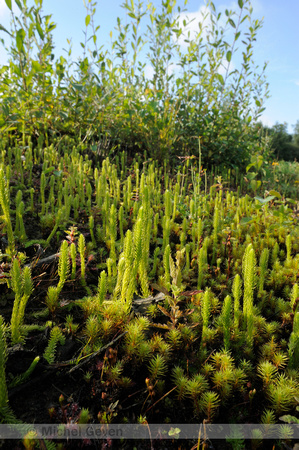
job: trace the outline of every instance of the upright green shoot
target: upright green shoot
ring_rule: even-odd
[[[11,319],[11,333],[12,343],[14,344],[23,342],[24,338],[22,327],[25,311],[26,306],[29,299],[32,293],[33,289],[33,285],[31,277],[31,271],[29,267],[25,267],[22,272],[18,261],[16,257],[13,261],[11,272],[11,278],[12,288],[15,294],[14,302]]]
[[[4,169],[1,164],[0,171],[0,203],[3,213],[3,220],[7,230],[8,243],[8,247],[7,251],[12,257],[15,251],[15,241],[11,222],[10,211],[10,202],[9,187],[9,183],[4,173]]]
[[[243,258],[243,263],[242,268],[244,280],[244,287],[243,308],[244,324],[246,331],[246,340],[250,349],[253,345],[253,320],[254,322],[253,313],[253,299],[254,291],[256,283],[256,262],[255,253],[252,244],[249,244],[246,248]]]

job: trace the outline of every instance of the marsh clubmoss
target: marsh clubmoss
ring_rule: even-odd
[[[62,397],[49,411],[51,418],[64,423],[100,423],[201,422],[261,423],[266,426],[278,422],[283,414],[294,418],[298,409],[299,367],[299,242],[296,181],[298,166],[271,165],[267,138],[257,131],[254,122],[262,111],[261,86],[264,74],[257,75],[250,52],[261,22],[251,21],[250,33],[244,36],[244,62],[238,76],[232,79],[229,65],[242,22],[246,24],[252,13],[248,1],[238,0],[239,25],[234,23],[232,12],[227,11],[227,27],[234,29],[232,46],[225,41],[222,28],[210,2],[212,25],[207,43],[202,42],[204,26],[200,24],[197,42],[190,39],[184,55],[174,37],[180,38],[182,30],[175,12],[175,2],[163,2],[159,13],[148,3],[149,21],[146,40],[152,49],[148,57],[154,70],[153,80],[146,80],[138,55],[144,41],[138,34],[142,1],[123,3],[131,19],[125,27],[118,21],[119,40],[112,39],[114,59],[96,47],[93,63],[100,71],[92,70],[89,57],[83,57],[73,75],[65,58],[52,63],[51,18],[41,14],[42,2],[36,2],[34,15],[24,3],[20,23],[23,33],[12,34],[12,55],[17,61],[1,68],[0,155],[0,282],[4,285],[0,321],[0,415],[3,422],[17,421],[7,403],[11,391],[33,378],[33,369],[48,370],[50,365],[57,367],[57,384],[61,374],[76,398],[85,403],[79,406]],[[36,352],[23,372],[15,376],[6,373],[9,357],[20,350]],[[179,57],[182,77],[173,81],[168,69],[173,52]],[[86,29],[92,25],[94,12],[92,2],[85,2],[87,10]],[[292,182],[279,186],[277,175],[283,180],[283,170],[292,175]],[[133,37],[132,62],[127,58],[130,31]],[[22,443],[29,448],[35,437],[26,434]],[[253,446],[261,445],[261,437],[256,430]],[[38,59],[32,57],[34,42],[39,46]],[[85,51],[89,42],[97,42],[94,32],[92,39],[86,34]],[[227,70],[223,77],[219,71],[224,59]],[[289,428],[283,428],[285,435],[290,438]]]

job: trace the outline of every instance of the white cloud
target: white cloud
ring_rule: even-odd
[[[273,126],[275,122],[272,118],[268,116],[263,114],[259,119],[263,124],[264,126],[271,127]]]
[[[148,64],[145,67],[144,72],[145,78],[149,79],[150,81],[153,78],[154,74],[154,70],[152,66]]]
[[[199,32],[200,28],[198,23],[202,23],[203,29],[201,36],[204,38],[206,37],[206,27],[208,27],[210,23],[209,15],[209,11],[206,6],[202,6],[198,11],[194,12],[186,12],[182,13],[177,16],[179,27],[183,30],[183,34],[177,39],[174,35],[174,40],[176,40],[178,44],[186,48],[189,44],[185,42],[185,39],[194,40]],[[186,26],[183,24],[186,23]]]
[[[263,12],[264,10],[263,6],[260,0],[251,0],[251,3],[253,8],[253,12],[255,13],[259,13],[259,14]]]
[[[205,42],[207,31],[211,26],[210,9],[205,6],[201,6],[196,12],[186,12],[182,13],[177,16],[180,28],[184,31],[177,41],[179,45],[186,48],[189,44],[183,41],[186,39],[194,40],[200,31],[199,23],[201,23],[203,28],[201,36]],[[237,1],[231,1],[226,4],[223,4],[218,7],[216,13],[221,13],[221,16],[217,22],[218,27],[225,29],[225,41],[232,43],[234,38],[234,29],[227,23],[228,19],[225,12],[227,10],[237,14],[230,16],[237,24],[237,19],[240,10]],[[254,12],[261,12],[262,8],[260,0],[253,0],[252,3]],[[187,25],[184,27],[184,20]],[[246,14],[245,10],[242,15]],[[175,35],[173,40],[176,40]]]
[[[299,85],[299,80],[296,80],[295,83],[298,87]]]
[[[0,0],[0,14],[1,24],[6,27],[7,25],[8,27],[11,12],[7,6],[5,2],[5,0]],[[18,7],[15,2],[12,2],[12,11],[16,14],[18,14],[20,11]],[[4,19],[4,24],[3,22]]]
[[[226,59],[220,67],[218,71],[218,73],[225,77],[228,66],[229,68],[229,73],[233,72],[236,68],[233,62],[231,60],[230,65]],[[229,64],[229,66],[227,65]]]
[[[6,4],[4,0],[0,0],[0,21],[1,25],[9,31],[10,30],[10,26],[9,22],[10,18],[10,11]],[[7,64],[7,55],[1,43],[0,46],[0,66]],[[1,31],[0,34],[0,38],[4,40],[6,45],[8,43],[9,35],[3,31]]]
[[[205,45],[208,30],[211,28],[211,24],[210,9],[205,6],[201,6],[196,12],[186,12],[182,13],[177,16],[179,26],[183,31],[183,33],[177,40],[174,34],[173,39],[180,45],[183,52],[189,45],[185,40],[187,39],[195,41],[199,38],[199,32],[202,39],[202,44]],[[236,1],[230,1],[228,4],[219,6],[216,13],[221,13],[221,17],[217,22],[217,27],[225,29],[224,36],[225,41],[232,44],[234,39],[234,30],[227,22],[228,19],[225,13],[226,9],[230,11],[239,12],[239,7]],[[237,68],[232,60],[229,64],[224,55],[222,63],[218,70],[218,73],[225,77],[228,67],[230,73],[234,71]],[[236,22],[236,17],[231,16],[235,22]]]
[[[9,10],[4,0],[0,0],[0,18],[2,19],[3,17],[8,15],[9,11]]]

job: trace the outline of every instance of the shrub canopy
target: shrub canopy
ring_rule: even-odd
[[[93,151],[105,156],[117,149],[126,149],[130,154],[147,151],[147,156],[161,160],[175,156],[199,155],[198,138],[201,144],[201,155],[206,166],[212,164],[245,167],[252,155],[264,151],[264,143],[254,125],[264,110],[264,102],[268,95],[268,85],[265,78],[266,63],[261,69],[253,61],[254,46],[263,21],[253,19],[253,10],[249,0],[239,0],[235,11],[218,12],[212,1],[207,1],[198,24],[192,27],[185,10],[176,5],[176,0],[164,0],[158,10],[150,1],[126,0],[123,5],[127,16],[126,24],[118,17],[116,23],[117,37],[111,33],[111,49],[98,45],[97,34],[100,27],[94,23],[96,2],[86,1],[85,38],[82,44],[83,54],[80,60],[71,62],[71,47],[67,58],[54,55],[53,31],[56,26],[50,15],[42,15],[43,0],[36,0],[30,8],[25,0],[16,0],[18,15],[13,12],[10,0],[5,0],[12,17],[12,28],[9,32],[2,25],[0,29],[11,37],[8,63],[0,68],[0,133],[19,134],[25,146],[27,135],[34,141],[44,140],[58,144],[65,135],[74,135]]]

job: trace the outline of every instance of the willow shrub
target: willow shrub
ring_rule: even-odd
[[[147,151],[148,156],[161,160],[175,156],[198,155],[198,138],[200,137],[203,162],[208,165],[246,166],[252,154],[265,152],[265,145],[254,125],[264,109],[263,104],[269,93],[264,73],[266,67],[259,69],[253,61],[254,46],[262,21],[253,18],[253,10],[249,0],[238,0],[236,9],[218,13],[212,1],[207,1],[195,33],[191,32],[190,21],[183,10],[176,4],[176,0],[164,0],[157,10],[149,0],[124,0],[123,7],[127,16],[125,25],[119,17],[115,27],[117,35],[110,34],[111,48],[98,45],[97,34],[99,27],[93,22],[97,3],[90,0],[84,2],[86,10],[84,39],[81,43],[83,54],[79,61],[71,61],[72,51],[70,44],[68,60],[62,56],[56,58],[53,52],[54,46],[52,33],[56,26],[49,15],[42,15],[43,0],[36,0],[31,8],[25,0],[17,0],[18,14],[13,12],[10,0],[4,0],[11,11],[12,27],[10,31],[1,26],[0,31],[10,36],[9,62],[0,68],[0,130],[1,134],[12,133],[20,136],[20,144],[27,145],[29,135],[34,143],[43,141],[47,144],[53,142],[58,146],[63,135],[73,135],[95,152],[105,156],[115,149],[126,149],[130,154]]]

